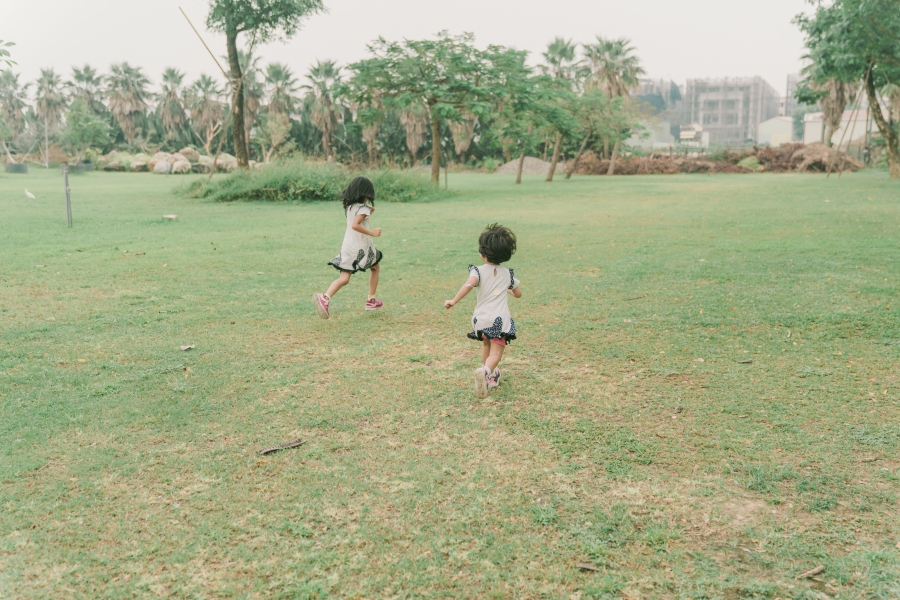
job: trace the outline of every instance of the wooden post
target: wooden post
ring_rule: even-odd
[[[67,227],[71,228],[73,226],[70,193],[70,189],[68,181],[68,163],[64,163],[61,165],[64,177],[65,194],[66,204],[66,211]]]

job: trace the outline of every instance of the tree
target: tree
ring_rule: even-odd
[[[828,6],[818,5],[813,15],[799,15],[795,20],[807,37],[805,41],[812,65],[804,82],[807,88],[819,87],[831,79],[849,84],[860,82],[864,87],[871,114],[885,142],[891,179],[900,179],[900,149],[898,145],[898,134],[890,118],[885,118],[883,104],[890,108],[890,100],[878,92],[886,86],[900,81],[900,7],[897,0],[836,0]],[[805,93],[802,88],[798,92],[798,100]]]
[[[267,106],[269,113],[280,113],[288,115],[293,111],[296,100],[295,95],[298,89],[297,81],[289,67],[281,63],[270,63],[266,69],[264,77],[269,100]]]
[[[418,160],[418,151],[424,143],[426,135],[428,131],[429,119],[428,109],[418,101],[406,107],[400,111],[400,119],[406,134],[406,145],[410,155],[410,167],[415,167]]]
[[[72,67],[72,80],[67,83],[72,99],[79,98],[83,99],[88,107],[95,113],[100,114],[105,112],[106,108],[99,99],[103,82],[103,77],[97,74],[96,70],[86,64],[82,68]]]
[[[612,98],[621,98],[629,95],[630,91],[639,85],[639,77],[645,73],[644,69],[640,66],[638,57],[633,54],[633,50],[628,39],[606,40],[598,36],[595,44],[584,46],[591,69],[591,76],[588,83],[588,89],[598,89]],[[613,175],[615,164],[621,141],[621,132],[616,137],[607,175]]]
[[[0,112],[9,130],[9,140],[15,143],[25,124],[25,115],[24,110],[27,105],[28,89],[31,84],[19,85],[19,76],[8,70],[0,73]]]
[[[290,38],[297,30],[303,19],[324,9],[322,0],[210,0],[210,10],[207,20],[207,27],[225,34],[233,97],[232,106],[233,132],[235,154],[240,168],[249,168],[249,152],[245,130],[245,124],[242,68],[238,56],[237,39],[240,34],[248,34],[256,41],[264,43],[276,37]]]
[[[438,184],[442,151],[441,140],[441,122],[446,121],[459,121],[466,109],[474,115],[488,112],[491,93],[490,82],[493,77],[490,61],[491,53],[478,50],[472,44],[474,38],[469,34],[451,36],[446,32],[440,32],[437,39],[390,42],[380,38],[368,46],[372,57],[350,65],[348,69],[373,89],[381,92],[386,106],[401,110],[420,105],[426,108],[431,125],[432,149],[431,181]]]
[[[162,92],[159,97],[158,110],[169,140],[174,141],[184,129],[187,119],[182,99],[183,94],[182,85],[185,74],[174,68],[167,68],[162,77]]]
[[[334,61],[317,61],[316,65],[311,66],[307,74],[310,84],[302,87],[311,91],[309,105],[312,121],[322,134],[322,149],[326,160],[332,160],[332,136],[340,123],[343,108],[335,102],[336,88],[340,85],[341,79],[340,70]]]
[[[577,46],[571,41],[558,37],[548,45],[547,51],[542,54],[545,62],[540,68],[543,72],[551,77],[557,89],[563,92],[571,92],[576,88],[579,77],[582,73],[582,63],[576,59]],[[551,182],[558,164],[564,135],[561,129],[550,124],[555,134],[555,141],[551,164],[545,181]]]
[[[10,58],[11,53],[6,49],[15,45],[13,42],[5,42],[2,40],[0,40],[0,63],[5,63],[8,69],[17,64],[17,63]]]
[[[64,95],[62,91],[62,81],[52,68],[41,70],[41,75],[36,84],[35,111],[42,120],[44,127],[44,157],[45,167],[49,169],[49,127],[58,125],[65,110],[66,104]]]
[[[138,118],[144,116],[148,106],[146,99],[148,95],[147,88],[149,81],[143,74],[140,67],[132,67],[126,62],[111,65],[111,72],[107,79],[107,89],[109,110],[117,120],[125,138],[126,143],[130,145],[134,144],[137,134]]]
[[[211,147],[216,137],[224,127],[224,116],[225,106],[218,100],[223,92],[218,86],[213,78],[207,75],[201,75],[199,79],[192,84],[188,91],[188,103],[191,113],[191,119],[195,128],[195,133],[201,140],[207,155],[211,155]]]
[[[110,132],[110,127],[106,120],[94,113],[83,98],[77,98],[71,106],[68,112],[65,127],[63,131],[63,143],[76,154],[75,164],[79,164],[87,150],[92,147],[105,145],[109,142]]]

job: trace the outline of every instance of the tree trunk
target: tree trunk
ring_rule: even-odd
[[[249,168],[249,152],[245,132],[244,98],[243,93],[243,81],[236,43],[237,32],[228,32],[226,38],[227,50],[233,88],[232,117],[233,138],[235,149],[235,155],[239,167],[244,169]]]
[[[882,113],[882,109],[877,97],[872,74],[872,66],[870,65],[865,78],[866,92],[870,110],[878,128],[884,138],[887,154],[890,177],[893,179],[900,179],[900,148],[898,148],[898,137],[896,132],[889,121],[885,119]]]
[[[369,168],[374,168],[375,164],[375,140],[371,140],[373,141],[367,142],[367,148]]]
[[[590,131],[585,137],[582,143],[576,156],[571,163],[571,164],[567,171],[565,178],[566,180],[570,179],[575,169],[580,158],[584,152],[588,141],[591,134],[590,135]]]
[[[48,126],[48,122],[46,118],[45,119],[45,168],[49,168],[49,141]]]
[[[559,159],[560,149],[563,136],[561,132],[557,132],[556,139],[551,164],[546,177],[546,182],[552,182]]]
[[[0,141],[7,156],[10,164],[16,164],[5,142],[6,141]]]
[[[618,152],[620,145],[620,140],[616,139],[613,149],[608,170],[607,175],[613,175],[614,173],[615,165]]]
[[[440,159],[441,155],[440,134],[440,120],[436,115],[432,115],[432,135],[433,139],[432,148],[432,159],[431,178],[434,183],[439,186],[440,181]]]
[[[516,185],[521,184],[522,175],[525,156],[526,153],[524,147],[519,158],[519,162],[517,170],[517,174]],[[529,125],[528,136],[532,134],[534,127],[533,123]]]

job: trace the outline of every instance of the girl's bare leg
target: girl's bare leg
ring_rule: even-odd
[[[345,272],[341,272],[340,276],[331,284],[326,293],[329,298],[331,298],[343,287],[349,283],[350,279],[350,273]]]
[[[370,268],[369,291],[369,298],[373,298],[376,294],[379,279],[380,265],[376,265]]]
[[[491,344],[488,338],[484,336],[483,342],[482,353],[481,357],[483,366],[486,363],[490,355],[491,349]]]
[[[490,354],[485,361],[485,365],[492,374],[497,367],[502,358],[504,347],[498,344],[487,343],[490,346],[489,351]]]

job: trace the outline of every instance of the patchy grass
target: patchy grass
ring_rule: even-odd
[[[345,222],[337,204],[218,203],[171,194],[176,179],[140,174],[90,173],[72,178],[75,228],[65,229],[61,177],[35,169],[29,176],[0,176],[0,200],[7,207],[0,247],[4,259],[0,296],[0,597],[242,597],[305,598],[398,596],[568,598],[888,598],[900,596],[900,479],[898,279],[900,275],[896,185],[878,172],[833,177],[780,175],[582,178],[546,184],[535,176],[517,187],[504,175],[451,176],[452,200],[380,206],[384,310],[365,313],[365,282],[356,280],[335,299],[331,321],[318,320],[308,299],[335,276],[326,263],[338,249]],[[463,282],[482,226],[497,220],[512,227],[520,241],[514,265],[526,295],[512,306],[521,335],[508,351],[503,385],[485,401],[473,400],[469,380],[479,349],[464,337],[472,299],[448,313],[441,305]],[[256,449],[298,436],[309,440],[302,447],[260,458]],[[795,575],[821,564],[826,570],[814,580],[796,580]],[[579,562],[592,562],[599,571],[579,571]],[[27,203],[24,186],[39,198]]]

